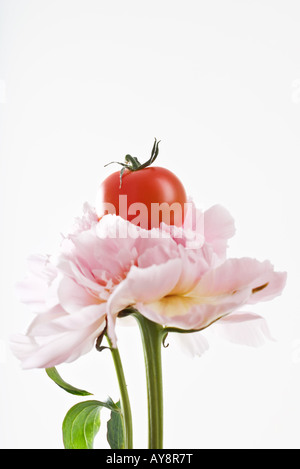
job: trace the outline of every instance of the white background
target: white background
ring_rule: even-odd
[[[60,233],[67,233],[85,201],[94,202],[98,185],[114,168],[103,168],[104,164],[130,153],[143,159],[148,157],[155,137],[161,140],[159,164],[170,169],[180,177],[199,207],[205,209],[218,202],[228,208],[236,220],[237,233],[230,243],[229,255],[270,259],[277,270],[288,271],[288,282],[283,295],[271,302],[257,305],[251,310],[265,316],[275,340],[256,350],[213,339],[209,350],[202,358],[190,359],[173,345],[163,351],[165,394],[165,448],[300,448],[300,412],[299,203],[300,115],[300,4],[298,0],[186,0],[111,0],[0,0],[0,49],[1,257],[0,376],[1,382],[0,447],[5,448],[62,448],[61,423],[67,410],[81,399],[66,393],[50,381],[43,370],[23,371],[7,346],[10,333],[25,331],[32,318],[31,313],[15,298],[14,283],[25,275],[25,260],[30,253],[53,253],[59,247]],[[135,448],[147,446],[146,398],[142,350],[137,329],[122,329],[118,332],[133,410]],[[57,367],[65,379],[94,393],[96,399],[105,399],[108,394],[118,400],[118,389],[109,352],[98,353],[94,351],[75,362]],[[95,447],[105,447],[105,421],[109,416],[103,411],[103,429],[96,440]]]

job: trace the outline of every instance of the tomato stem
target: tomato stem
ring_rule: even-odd
[[[118,164],[122,166],[122,168],[120,172],[120,184],[119,188],[121,188],[122,184],[122,179],[125,169],[127,169],[132,172],[140,170],[145,168],[151,165],[156,159],[158,155],[159,151],[159,145],[160,141],[159,141],[155,138],[150,157],[145,163],[141,164],[137,158],[132,156],[128,154],[125,157],[125,163],[114,161],[109,163],[105,165],[105,167],[111,164]]]

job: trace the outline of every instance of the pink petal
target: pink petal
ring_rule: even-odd
[[[45,299],[48,291],[48,287],[44,280],[35,277],[31,277],[31,278],[20,281],[16,284],[15,289],[17,295],[20,301],[28,306],[32,312],[40,313],[46,309]]]
[[[144,269],[132,266],[126,278],[116,287],[108,301],[108,312],[110,315],[114,315],[118,313],[128,306],[140,301],[144,302],[155,301],[168,294],[175,286],[180,276],[182,267],[182,263],[180,259],[172,259],[165,263],[160,265],[153,265]]]
[[[52,264],[49,256],[45,255],[37,254],[29,256],[27,260],[27,264],[29,272],[37,277],[43,278],[47,283],[51,283],[57,275],[57,271],[56,266]]]
[[[184,249],[180,244],[177,249],[179,254],[182,261],[182,269],[181,274],[175,287],[169,294],[182,294],[187,294],[196,287],[205,272],[209,271],[211,259],[205,254],[207,254],[205,249],[198,250],[194,250]]]
[[[60,305],[56,305],[58,306],[52,308],[45,312],[38,314],[31,323],[28,329],[27,334],[29,336],[30,336],[34,337],[36,328],[44,327],[44,326],[61,317],[65,317],[66,313]]]
[[[268,261],[261,262],[248,258],[230,259],[215,269],[211,269],[204,274],[194,289],[184,295],[176,295],[176,289],[172,292],[173,294],[150,301],[141,300],[136,303],[137,309],[151,320],[166,325],[172,325],[185,329],[203,329],[224,316],[247,304],[252,297],[260,292],[253,293],[254,289],[260,286],[262,281],[269,279],[272,295],[281,293],[282,282],[276,283],[278,275],[281,279],[281,274],[274,275],[273,268]],[[271,286],[275,282],[275,287]]]
[[[205,241],[213,246],[214,250],[222,260],[226,255],[227,243],[228,239],[232,237],[235,233],[235,229],[234,220],[228,211],[223,207],[219,205],[214,205],[204,213],[204,227]]]
[[[175,243],[171,245],[159,244],[155,244],[154,246],[148,247],[144,244],[144,250],[141,255],[138,256],[137,263],[138,267],[145,268],[149,267],[153,265],[159,265],[165,263],[169,260],[173,258],[178,258],[180,256],[177,245]]]
[[[208,341],[204,335],[200,332],[195,332],[193,333],[172,333],[170,340],[174,339],[182,351],[187,355],[191,357],[195,357],[196,356],[200,357],[209,349],[209,345]]]
[[[58,262],[58,267],[62,274],[62,275],[67,276],[73,279],[77,283],[83,287],[95,292],[101,293],[103,290],[103,286],[98,283],[92,276],[92,272],[85,271],[83,274],[81,267],[75,264],[72,260],[62,256]]]
[[[20,334],[13,334],[10,338],[9,344],[11,350],[16,357],[17,358],[22,361],[27,359],[31,357],[36,351],[37,347],[37,345],[34,339],[28,336]]]
[[[223,338],[233,343],[255,347],[261,346],[265,344],[267,340],[274,340],[271,335],[268,325],[265,319],[254,313],[241,312],[237,312],[228,315],[217,322],[214,328],[214,332]]]
[[[80,310],[84,307],[92,304],[99,303],[99,299],[92,295],[88,289],[83,287],[72,279],[68,277],[64,277],[61,281],[58,290],[58,296],[59,302],[67,313],[73,313]]]
[[[53,303],[53,297],[52,286],[56,280],[57,276],[57,269],[49,260],[49,256],[37,255],[32,255],[27,259],[28,275],[26,279],[17,283],[15,289],[20,301],[27,305],[34,312],[42,312],[46,310],[49,303]]]
[[[89,305],[72,314],[66,314],[55,317],[52,314],[52,317],[48,316],[49,321],[39,321],[38,323],[32,324],[27,334],[33,337],[49,336],[65,332],[69,332],[89,327],[92,324],[100,320],[105,321],[106,311],[106,305],[104,302],[103,304]]]
[[[83,214],[81,217],[77,217],[74,222],[73,234],[78,234],[82,232],[82,231],[86,231],[90,229],[94,224],[98,223],[98,216],[94,207],[90,206],[86,201],[83,206]]]
[[[201,227],[201,231],[202,229],[204,220],[204,213],[195,206],[194,202],[190,199],[186,205],[185,208],[185,215],[184,222],[183,226],[184,230],[189,230],[193,231],[197,230],[197,228]]]
[[[125,237],[118,237],[119,231],[123,229],[124,224],[126,228],[129,223],[119,217],[113,217],[110,215],[105,215],[95,228],[71,237],[74,247],[69,256],[70,260],[77,266],[76,280],[83,282],[79,277],[81,273],[91,281],[94,280],[93,274],[97,273],[98,278],[95,280],[101,280],[104,274],[115,282],[118,278],[128,271],[136,257],[137,253],[134,247],[135,242],[135,238]]]
[[[204,213],[197,209],[192,201],[187,202],[185,205],[185,214],[184,223],[182,227],[172,226],[166,225],[165,223],[161,223],[160,230],[164,233],[168,234],[176,243],[185,247],[189,249],[198,249],[202,247],[205,241],[204,236]]]
[[[64,362],[69,362],[73,361],[91,350],[94,345],[96,339],[105,328],[105,322],[100,321],[91,325],[90,327],[52,336],[46,340],[35,340],[27,336],[23,337],[17,336],[13,337],[11,341],[11,347],[14,353],[22,362],[23,369],[38,368],[47,368],[52,367]]]
[[[234,295],[239,291],[246,288],[249,292],[249,298],[252,293],[252,289],[261,285],[261,281],[265,281],[268,277],[272,282],[273,274],[273,269],[269,261],[260,262],[254,259],[248,258],[242,258],[240,259],[229,259],[227,260],[217,268],[210,270],[204,275],[197,286],[191,294],[200,297],[219,297],[222,301],[222,295]]]
[[[147,303],[136,303],[136,309],[143,315],[154,322],[167,326],[171,326],[189,330],[193,329],[198,330],[204,329],[212,324],[219,319],[245,304],[250,293],[243,291],[233,296],[231,295],[215,300],[214,304],[210,298],[205,299],[180,295],[175,295],[162,298],[160,300]]]
[[[182,264],[180,259],[172,259],[165,263],[160,265],[153,265],[144,269],[133,266],[125,279],[115,289],[108,300],[107,307],[107,331],[114,347],[116,347],[117,338],[115,332],[115,325],[118,313],[127,307],[134,305],[139,301],[148,301],[158,299],[163,296],[168,294],[174,287],[177,283],[181,273]]]
[[[281,294],[286,284],[287,278],[287,272],[267,272],[255,283],[253,283],[253,289],[251,297],[249,299],[248,304],[255,304],[261,301],[267,301],[271,300],[277,296]]]

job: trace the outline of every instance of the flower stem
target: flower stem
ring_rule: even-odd
[[[131,412],[131,408],[125,378],[122,364],[118,348],[113,348],[110,339],[106,334],[106,338],[108,342],[111,352],[114,363],[120,390],[121,398],[120,400],[123,419],[123,425],[125,441],[125,449],[132,449],[133,447],[132,417]]]
[[[138,323],[140,329],[143,345],[145,362],[147,386],[148,414],[148,449],[163,449],[163,388],[162,375],[161,352],[163,329],[160,325],[149,320],[138,313],[135,313],[134,316]]]

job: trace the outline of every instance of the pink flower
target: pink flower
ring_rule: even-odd
[[[263,262],[248,258],[226,260],[227,241],[235,233],[233,220],[226,210],[219,206],[215,206],[203,213],[199,211],[192,205],[182,228],[162,226],[160,230],[146,231],[114,215],[106,215],[99,222],[93,209],[86,205],[83,219],[77,221],[77,226],[74,232],[63,240],[58,257],[54,262],[51,258],[37,257],[31,259],[31,276],[19,285],[22,300],[37,314],[24,337],[19,335],[13,338],[12,347],[16,355],[21,359],[24,368],[51,367],[63,362],[71,362],[91,349],[99,336],[106,330],[114,345],[117,341],[115,325],[119,313],[130,305],[148,318],[163,325],[188,330],[205,328],[218,320],[227,321],[229,325],[247,322],[255,322],[249,312],[243,316],[235,312],[241,307],[274,298],[283,291],[287,274],[274,272],[273,266],[267,261]]]

